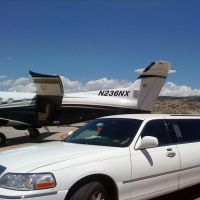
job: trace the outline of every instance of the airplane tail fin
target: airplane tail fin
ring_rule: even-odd
[[[147,111],[151,111],[153,110],[153,106],[163,86],[164,82],[167,77],[168,73],[174,73],[175,71],[171,69],[171,65],[169,62],[163,61],[159,61],[157,62],[152,62],[149,66],[144,69],[140,69],[136,70],[135,71],[140,74],[140,75],[136,81],[131,85],[130,85],[128,89],[132,91],[133,89],[133,97],[137,99],[137,108],[141,110]]]

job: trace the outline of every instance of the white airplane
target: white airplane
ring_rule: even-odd
[[[28,129],[29,133],[32,138],[38,137],[39,133],[38,128],[45,126],[66,125],[90,120],[101,116],[117,114],[138,113],[148,113],[152,111],[155,102],[161,90],[168,73],[176,72],[171,69],[171,64],[165,61],[157,61],[159,62],[154,62],[144,69],[134,70],[140,74],[136,81],[126,88],[112,89],[103,90],[88,92],[73,93],[69,94],[64,94],[62,82],[59,76],[45,75],[32,72],[29,72],[36,86],[36,93],[6,92],[0,92],[0,126],[10,126],[20,130],[24,130]],[[5,143],[6,138],[4,134],[0,132],[0,142],[1,144]]]

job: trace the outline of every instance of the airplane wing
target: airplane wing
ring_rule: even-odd
[[[34,83],[36,87],[37,99],[36,101],[37,117],[39,121],[52,121],[55,116],[56,112],[61,109],[62,99],[64,94],[63,85],[60,76],[54,75],[49,75],[41,74],[30,71],[29,72],[29,73],[32,77]]]
[[[6,118],[0,118],[0,126],[20,126],[20,125],[24,126],[28,126],[31,125],[20,121],[8,119]]]

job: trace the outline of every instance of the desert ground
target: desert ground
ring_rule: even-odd
[[[153,113],[157,113],[176,114],[199,114],[200,116],[200,97],[179,97],[181,98],[173,97],[159,97],[154,106],[154,107]]]

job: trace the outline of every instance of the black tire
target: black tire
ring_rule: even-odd
[[[2,133],[0,133],[0,145],[4,145],[6,141],[6,136]]]
[[[102,184],[99,182],[91,182],[84,185],[75,191],[75,193],[71,196],[69,200],[108,200],[108,196],[106,191]]]
[[[38,138],[40,134],[39,130],[38,130],[34,128],[30,128],[28,129],[29,135],[31,138]]]

